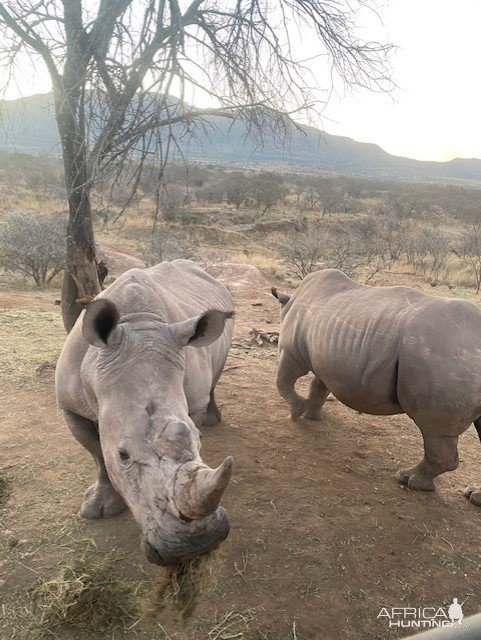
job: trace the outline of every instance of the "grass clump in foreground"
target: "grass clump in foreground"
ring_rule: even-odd
[[[136,595],[131,585],[118,579],[112,572],[112,559],[108,557],[98,562],[86,562],[83,558],[64,568],[59,576],[37,586],[34,593],[34,606],[40,617],[40,626],[44,629],[52,629],[64,623],[87,631],[111,630],[124,627],[129,623],[138,618]]]
[[[191,560],[172,567],[165,567],[152,587],[148,596],[141,604],[140,609],[142,617],[148,620],[156,616],[168,606],[180,615],[181,620],[185,621],[191,616],[197,605],[201,595],[205,597],[215,588],[216,578],[221,566],[220,556],[218,552],[212,552],[197,557]]]
[[[161,612],[167,608],[184,622],[192,615],[198,603],[200,595],[205,596],[213,589],[220,564],[218,554],[207,554],[176,566],[161,568],[149,594],[143,598],[138,597],[139,586],[118,579],[113,572],[113,559],[109,556],[97,562],[79,560],[64,568],[59,576],[38,585],[33,594],[33,613],[39,617],[36,626],[45,631],[51,630],[64,624],[88,632],[110,631],[131,628],[141,619],[148,624]]]

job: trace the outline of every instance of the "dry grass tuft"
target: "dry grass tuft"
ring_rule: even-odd
[[[65,625],[87,633],[113,632],[134,628],[141,619],[148,624],[159,614],[167,609],[184,623],[193,614],[201,596],[209,595],[214,587],[221,564],[219,553],[210,553],[174,567],[163,568],[147,596],[139,599],[138,588],[116,577],[113,571],[113,561],[111,556],[99,561],[91,562],[81,559],[64,568],[59,576],[38,585],[33,593],[33,610],[36,620],[33,626],[39,631],[53,633],[56,628]]]
[[[249,623],[254,620],[253,612],[248,610],[243,612],[233,610],[225,614],[217,621],[215,625],[208,633],[209,640],[219,640],[236,639],[241,640],[246,637],[244,632],[248,632],[250,624]],[[261,636],[260,632],[255,636],[260,638]],[[268,638],[263,633],[261,637]]]
[[[9,497],[11,491],[11,487],[10,482],[3,470],[0,469],[0,506],[3,506],[7,501]]]
[[[76,628],[97,633],[101,630],[111,630],[124,627],[137,618],[136,594],[130,585],[120,580],[112,573],[112,559],[108,557],[98,562],[75,561],[72,565],[65,567],[59,577],[40,584],[34,591],[34,608],[40,615],[40,626],[45,629],[52,629],[64,623]]]
[[[221,565],[220,552],[213,552],[198,557],[174,567],[165,567],[150,591],[147,597],[141,604],[141,614],[144,619],[150,619],[156,616],[168,606],[179,613],[180,618],[184,621],[191,616],[198,603],[200,596],[204,596],[213,590]]]

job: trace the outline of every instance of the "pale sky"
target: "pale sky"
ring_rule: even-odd
[[[393,76],[399,88],[391,97],[362,91],[347,97],[333,97],[325,113],[324,128],[331,133],[348,136],[364,142],[375,142],[391,153],[421,159],[446,160],[456,157],[481,157],[481,0],[387,0],[382,11],[384,30],[388,40],[399,47],[392,57]]]
[[[396,45],[397,49],[392,55],[393,78],[398,86],[391,96],[358,89],[345,95],[339,90],[332,95],[321,120],[317,120],[316,124],[330,133],[348,136],[360,141],[377,143],[390,153],[421,159],[446,160],[456,157],[481,157],[481,35],[481,0],[386,0],[381,10],[382,22],[369,14],[364,17],[363,37],[386,40]],[[21,78],[17,77],[18,87],[12,86],[6,96],[10,98],[49,91],[49,83],[46,74],[27,65]],[[311,42],[303,42],[307,53],[311,47]]]

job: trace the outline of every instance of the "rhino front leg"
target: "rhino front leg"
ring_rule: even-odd
[[[107,473],[101,449],[97,429],[93,422],[69,411],[64,410],[65,419],[71,432],[76,439],[93,457],[98,471],[98,481],[86,490],[80,512],[82,516],[90,519],[107,518],[112,517],[123,511],[126,507],[124,500],[113,487]]]
[[[277,385],[279,393],[289,404],[291,409],[291,418],[294,420],[301,416],[307,408],[307,400],[301,396],[296,392],[295,385],[299,378],[307,374],[308,370],[299,365],[295,359],[284,349],[281,354],[278,367],[277,376]]]
[[[222,415],[215,401],[214,388],[210,392],[210,398],[202,423],[205,426],[212,426],[216,424],[222,420]]]
[[[209,398],[209,401],[204,404],[201,409],[190,411],[190,416],[197,428],[204,426],[212,426],[218,423],[222,420],[222,415],[216,403],[214,395],[214,389],[211,390]]]
[[[323,407],[329,394],[329,390],[323,382],[316,377],[314,377],[310,385],[310,391],[307,403],[307,408],[304,414],[305,417],[312,420],[321,420],[323,416]]]
[[[407,485],[409,489],[431,491],[435,489],[434,478],[445,472],[454,470],[458,467],[459,463],[457,444],[458,442],[458,436],[442,436],[423,433],[425,454],[423,459],[415,466],[411,468],[397,471],[395,478],[402,484]]]

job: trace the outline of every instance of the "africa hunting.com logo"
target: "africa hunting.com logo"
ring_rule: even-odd
[[[459,605],[457,598],[453,598],[453,601],[449,607],[394,607],[390,608],[382,607],[377,617],[380,620],[385,620],[390,628],[428,629],[442,627],[453,627],[462,623],[464,617],[462,607],[465,601]]]

